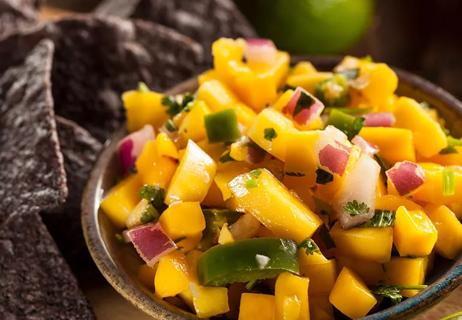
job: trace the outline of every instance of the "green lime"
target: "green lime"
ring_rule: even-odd
[[[373,15],[373,0],[256,0],[252,13],[248,15],[254,22],[260,36],[272,39],[278,47],[296,54],[312,54],[339,53],[348,49],[358,40],[367,28]]]

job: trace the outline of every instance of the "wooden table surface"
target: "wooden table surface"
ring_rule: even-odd
[[[98,319],[123,320],[131,319],[142,320],[152,319],[137,309],[116,292],[103,278],[102,278],[90,284],[84,285],[83,290],[93,307]],[[441,302],[429,310],[417,316],[415,319],[422,320],[430,320],[439,319],[444,316],[462,310],[462,285]],[[71,12],[45,6],[41,13],[42,20],[49,20],[72,14]]]

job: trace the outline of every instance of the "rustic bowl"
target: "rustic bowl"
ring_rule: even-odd
[[[155,319],[167,319],[171,320],[190,319],[197,319],[193,314],[183,310],[156,297],[140,283],[136,276],[138,267],[143,263],[133,249],[127,245],[120,245],[114,235],[117,231],[108,219],[99,209],[99,204],[105,193],[115,182],[119,168],[115,154],[118,141],[126,134],[125,129],[120,129],[111,139],[97,161],[87,185],[82,202],[82,223],[85,239],[89,250],[98,268],[110,284],[123,296],[137,307]],[[462,283],[462,256],[455,261],[451,261],[439,258],[435,262],[435,267],[428,279],[430,285],[418,295],[393,306],[369,315],[364,319],[401,319],[411,317],[435,304]],[[447,123],[447,128],[456,136],[462,136],[462,103],[443,89],[415,75],[401,70],[395,69],[399,77],[399,83],[398,94],[412,97],[420,101],[427,101],[432,107],[436,108]],[[340,60],[334,57],[295,57],[294,62],[301,60],[309,60],[320,70],[330,70]],[[198,87],[195,78],[182,83],[170,90],[168,94],[176,94],[188,91],[192,92]]]

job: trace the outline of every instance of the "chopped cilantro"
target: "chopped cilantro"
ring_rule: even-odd
[[[455,194],[455,174],[453,168],[449,167],[446,167],[443,171],[442,175],[443,183],[443,196],[451,196]]]
[[[148,92],[150,91],[147,85],[143,82],[138,82],[138,91],[144,93]]]
[[[314,99],[311,95],[308,94],[303,91],[301,91],[300,96],[298,100],[294,109],[293,116],[295,116],[303,110],[305,109],[309,109],[313,104],[315,100]]]
[[[140,197],[149,201],[150,203],[157,211],[162,212],[165,208],[164,200],[165,196],[165,190],[159,186],[155,185],[146,184],[140,189],[139,193]]]
[[[381,285],[372,289],[371,291],[373,294],[381,296],[390,299],[393,304],[394,304],[398,303],[402,301],[403,297],[401,294],[401,290],[421,290],[425,289],[428,285]]]
[[[319,167],[316,171],[316,183],[319,184],[326,184],[332,182],[334,178],[332,174],[320,168]]]
[[[265,128],[264,131],[264,138],[269,141],[271,141],[275,138],[277,137],[277,133],[275,129],[273,128]]]
[[[249,188],[254,188],[258,186],[258,184],[256,180],[254,179],[250,179],[246,181],[246,187]]]
[[[370,209],[366,204],[362,202],[358,202],[357,200],[353,200],[353,201],[348,202],[344,205],[343,210],[351,216],[355,216],[368,213]]]
[[[194,99],[194,96],[188,93],[186,93],[181,99],[181,103],[173,96],[164,96],[161,101],[162,104],[167,107],[167,112],[170,116],[174,116],[187,108],[186,112],[187,110],[188,112],[190,108],[192,104],[191,104]]]
[[[177,128],[174,123],[172,119],[168,119],[165,124],[165,128],[170,132],[178,131],[177,130]]]
[[[373,227],[377,228],[384,227],[390,227],[394,225],[395,217],[395,213],[394,211],[384,210],[376,210],[374,216],[368,221],[360,225],[360,227]]]
[[[461,146],[462,146],[462,139],[458,139],[451,136],[452,135],[447,135],[447,138],[448,146],[443,149],[438,153],[443,154],[447,154],[456,153],[458,152],[456,148],[454,147]]]
[[[155,209],[153,205],[149,204],[144,209],[141,216],[140,221],[143,225],[144,224],[154,221],[155,221],[159,218],[159,214],[157,210]]]
[[[315,90],[315,96],[324,103],[324,105],[332,107],[344,107],[349,103],[350,99],[348,80],[344,74],[338,73],[332,77],[323,81],[316,85]]]
[[[290,176],[297,177],[301,177],[305,176],[305,174],[301,172],[285,172],[285,175]]]
[[[311,255],[315,253],[315,252],[319,253],[320,251],[319,247],[317,245],[312,239],[308,238],[306,239],[297,245],[297,248],[300,249],[304,249],[306,253],[307,254]]]

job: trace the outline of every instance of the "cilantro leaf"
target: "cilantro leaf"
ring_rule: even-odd
[[[428,286],[424,285],[381,285],[372,289],[371,292],[376,295],[382,296],[382,297],[390,299],[393,304],[394,304],[398,303],[402,301],[403,297],[401,293],[401,290],[422,290],[426,288]]]
[[[390,227],[394,225],[395,217],[395,213],[394,211],[384,210],[376,210],[374,216],[368,221],[360,225],[360,227],[373,227],[377,228],[384,227]]]
[[[304,249],[306,253],[306,254],[311,255],[315,253],[320,253],[320,250],[316,243],[312,240],[312,239],[308,238],[306,239],[297,245],[297,248],[300,249]]]
[[[140,189],[139,194],[142,199],[144,199],[148,200],[153,207],[160,212],[162,212],[165,208],[166,207],[164,203],[165,194],[165,190],[157,185],[154,185],[146,184]]]
[[[174,116],[182,111],[189,111],[189,109],[193,100],[194,100],[194,96],[188,93],[186,93],[181,99],[181,103],[173,96],[164,96],[161,101],[162,105],[163,105],[167,107],[167,112],[170,116]]]
[[[165,128],[170,132],[178,131],[177,130],[177,126],[176,128],[175,124],[172,119],[168,119],[165,124]]]
[[[320,168],[319,167],[316,171],[316,183],[319,184],[326,184],[332,182],[334,178],[332,174],[331,173]]]
[[[458,146],[462,146],[462,139],[458,139],[451,136],[452,135],[447,135],[447,138],[448,146],[442,149],[439,153],[442,154],[447,154],[456,153],[458,152],[456,148],[454,147]]]
[[[269,141],[271,141],[278,136],[276,130],[273,128],[265,128],[264,131],[264,138]]]
[[[157,221],[159,217],[159,214],[157,210],[150,204],[148,204],[145,209],[144,209],[140,218],[140,222],[143,224],[145,224],[153,221]]]
[[[366,204],[362,202],[358,202],[357,200],[353,200],[353,201],[348,202],[344,205],[343,210],[351,216],[355,216],[368,213],[370,209]]]

